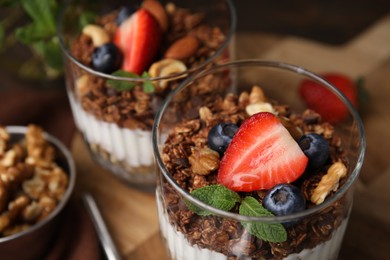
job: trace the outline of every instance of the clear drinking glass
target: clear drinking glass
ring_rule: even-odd
[[[217,259],[336,259],[344,236],[352,205],[354,187],[362,165],[365,151],[365,140],[362,122],[353,106],[335,87],[317,75],[301,67],[278,62],[250,60],[242,60],[216,66],[188,78],[173,92],[169,95],[156,117],[153,132],[153,146],[160,173],[156,193],[161,234],[165,242],[171,259],[181,260],[198,259],[206,260]],[[195,147],[207,147],[207,134],[210,128],[219,122],[220,114],[227,121],[241,123],[242,115],[257,95],[228,96],[228,92],[238,94],[243,92],[250,93],[252,86],[260,86],[280,118],[289,118],[283,123],[292,135],[301,133],[298,128],[307,132],[313,131],[323,135],[330,141],[331,159],[327,168],[339,159],[347,166],[346,176],[332,184],[335,191],[331,191],[324,201],[318,204],[311,202],[315,187],[319,185],[321,176],[310,176],[306,171],[298,181],[291,183],[302,190],[306,198],[306,209],[289,215],[280,216],[246,216],[238,214],[237,204],[231,211],[224,211],[208,205],[191,194],[192,191],[205,185],[215,184],[217,171],[214,167],[208,175],[196,175],[194,164],[213,161],[211,157],[197,155]],[[298,91],[301,81],[307,79],[312,80],[333,93],[344,105],[348,111],[348,117],[332,126],[327,123],[320,123],[314,113],[308,113]],[[272,224],[281,224],[287,234],[287,240],[276,242],[268,237],[254,233],[251,227],[265,230]],[[253,197],[261,203],[265,190],[240,193],[242,199],[244,195]],[[206,215],[194,213],[193,208],[210,213]],[[289,105],[288,110],[283,104]],[[297,113],[294,117],[291,112]]]
[[[88,45],[85,40],[78,38],[81,32],[80,21],[79,17],[87,17],[91,12],[102,16],[111,13],[98,23],[109,33],[111,41],[115,36],[115,19],[120,6],[141,6],[143,1],[83,1],[68,1],[59,20],[58,32],[64,56],[67,90],[71,106],[77,127],[82,134],[94,160],[118,177],[127,184],[143,189],[155,188],[155,162],[153,157],[151,131],[154,117],[166,95],[177,85],[180,79],[203,67],[207,67],[230,58],[233,50],[233,39],[236,22],[235,10],[231,0],[198,1],[161,1],[169,22],[169,27],[162,34],[161,44],[155,59],[147,70],[148,74],[140,76],[131,77],[102,73],[89,66],[90,58],[94,49],[93,42]],[[199,40],[194,54],[180,61],[180,64],[159,62],[166,59],[167,48],[186,35],[191,35]],[[110,86],[120,84],[131,86],[131,90],[116,90]],[[152,73],[152,67],[155,63],[159,63]],[[197,25],[203,16],[202,26]],[[166,69],[167,64],[173,65]]]

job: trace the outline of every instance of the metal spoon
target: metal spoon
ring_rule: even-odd
[[[121,260],[122,258],[115,245],[108,230],[97,205],[95,200],[92,195],[88,193],[84,193],[82,196],[82,199],[87,210],[89,214],[92,219],[100,241],[108,260]]]

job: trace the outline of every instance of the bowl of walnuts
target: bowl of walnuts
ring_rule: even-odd
[[[0,126],[0,259],[42,259],[47,251],[50,242],[52,242],[56,234],[55,232],[60,224],[61,215],[72,194],[74,188],[76,175],[74,162],[68,149],[55,137],[43,131],[41,127],[32,124],[27,126]]]

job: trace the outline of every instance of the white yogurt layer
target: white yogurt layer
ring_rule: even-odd
[[[154,158],[152,148],[152,132],[139,129],[133,129],[121,128],[116,124],[99,120],[84,110],[71,94],[69,94],[70,103],[77,127],[82,132],[88,143],[100,146],[102,148],[118,161],[122,161],[126,162],[128,166],[135,168],[145,166],[150,166],[154,164]]]
[[[180,260],[226,260],[228,256],[208,249],[201,248],[196,245],[191,245],[186,239],[183,234],[177,231],[175,227],[170,224],[168,217],[163,207],[159,189],[157,188],[156,194],[158,210],[160,228],[162,235],[165,239],[170,252],[171,259]],[[332,238],[326,242],[322,243],[311,249],[305,249],[298,253],[292,254],[283,259],[289,260],[298,259],[302,260],[306,259],[315,260],[337,259],[337,257],[342,241],[347,225],[347,219],[345,219],[337,230],[333,232]]]

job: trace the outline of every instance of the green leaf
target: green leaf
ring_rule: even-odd
[[[241,222],[242,225],[247,229],[249,233],[263,240],[271,242],[283,242],[287,240],[287,232],[282,224],[272,224],[256,222]],[[241,203],[239,210],[239,214],[247,216],[252,216],[256,217],[265,216],[273,216],[273,214],[263,207],[255,198],[248,196]]]
[[[58,42],[58,38],[54,36],[51,40],[47,41],[43,41],[35,42],[32,46],[32,47],[37,54],[41,56],[44,61],[45,61],[46,65],[58,71],[61,71],[63,66],[63,61],[61,49]]]
[[[226,211],[230,211],[234,207],[236,203],[240,201],[240,196],[235,192],[229,189],[222,185],[209,185],[211,186],[206,186],[195,190],[191,192],[191,196],[192,195],[201,201],[215,208]],[[202,216],[211,215],[211,213],[198,207],[187,201],[186,203],[189,209]]]
[[[145,93],[153,93],[155,89],[153,84],[152,81],[148,80],[145,80],[143,83],[143,89]],[[141,76],[143,78],[150,78],[149,74],[145,70]]]
[[[45,28],[49,33],[55,33],[56,27],[55,18],[56,12],[58,8],[57,4],[55,0],[22,0],[21,3],[24,9],[29,15],[37,26]]]
[[[32,23],[32,24],[17,28],[15,32],[16,38],[21,42],[28,45],[37,41],[39,41],[48,37],[52,37],[53,33],[46,28],[43,24],[36,23]]]
[[[132,82],[123,80],[114,80],[111,79],[107,80],[107,85],[119,91],[122,91],[129,90],[135,87],[138,83],[139,82]],[[129,72],[121,70],[119,70],[111,74],[114,76],[131,78],[139,78],[139,75]]]

